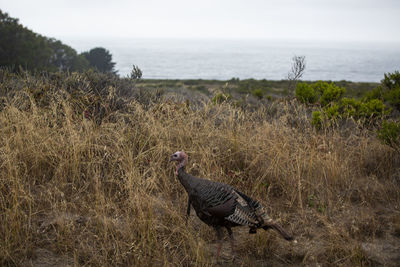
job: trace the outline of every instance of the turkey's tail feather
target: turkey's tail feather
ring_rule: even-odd
[[[283,227],[276,223],[272,223],[268,224],[261,227],[265,230],[269,230],[267,229],[272,228],[275,230],[281,235],[283,236],[283,238],[289,241],[293,241],[294,240],[293,236],[288,233]]]
[[[257,215],[261,222],[258,228],[262,228],[265,230],[267,230],[271,228],[275,230],[284,238],[289,241],[293,241],[296,242],[298,241],[294,240],[293,236],[288,233],[284,228],[268,216],[264,209],[260,204],[256,209],[255,211]]]
[[[272,228],[278,232],[285,239],[289,241],[297,242],[284,228],[268,216],[263,206],[257,201],[251,198],[239,191],[234,190],[238,197],[237,199],[242,208],[244,206],[249,206],[253,213],[254,218],[258,223],[254,225],[254,222],[249,220],[249,218],[245,218],[251,222],[247,225],[250,225],[249,234],[255,234],[258,228],[262,228],[265,230]],[[243,202],[247,202],[244,205]]]

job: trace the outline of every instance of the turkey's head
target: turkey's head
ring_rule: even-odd
[[[170,162],[172,161],[176,161],[177,163],[176,170],[175,174],[178,175],[178,170],[182,167],[186,165],[188,161],[188,157],[186,153],[182,151],[178,151],[176,152],[170,156]]]

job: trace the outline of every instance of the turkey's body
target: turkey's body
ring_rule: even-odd
[[[228,185],[209,180],[194,177],[184,171],[184,166],[178,170],[178,178],[186,190],[189,197],[188,210],[190,209],[190,205],[192,205],[197,215],[202,221],[211,226],[216,227],[222,226],[227,227],[242,226],[246,225],[250,227],[250,231],[253,232],[258,228],[264,225],[264,221],[269,220],[264,211],[262,206],[257,202],[234,188]]]

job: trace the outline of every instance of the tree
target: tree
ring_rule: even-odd
[[[52,53],[51,48],[48,46],[46,38],[37,34],[22,26],[17,19],[9,17],[7,13],[3,13],[0,9],[0,66],[7,66],[16,71],[21,66],[26,69],[32,70],[36,69],[41,70],[45,70],[49,68],[50,63],[49,59]]]
[[[109,51],[104,48],[100,47],[96,47],[98,48],[94,48],[87,52],[82,53],[82,54],[88,61],[90,65],[90,67],[96,68],[98,71],[106,73],[116,73],[115,69],[114,71],[115,62],[112,62],[112,56]]]
[[[305,60],[305,56],[294,56],[292,59],[292,66],[290,72],[289,72],[287,77],[289,81],[289,91],[292,92],[294,91],[294,88],[296,88],[297,81],[303,76],[305,69],[306,65]]]
[[[75,57],[72,63],[71,70],[71,71],[75,71],[82,72],[89,69],[90,68],[90,64],[86,58],[81,54]]]
[[[72,48],[53,38],[48,38],[34,32],[19,24],[18,19],[9,17],[7,13],[3,13],[0,9],[0,67],[5,66],[16,72],[21,67],[24,69],[32,71],[83,71],[89,68],[89,62],[82,56],[78,56],[77,52]]]
[[[72,48],[62,43],[61,41],[53,39],[49,39],[48,42],[53,51],[51,58],[51,64],[57,69],[55,70],[65,71],[69,70],[73,71],[74,65],[76,61],[78,56],[76,51]],[[87,61],[87,66],[89,65]]]

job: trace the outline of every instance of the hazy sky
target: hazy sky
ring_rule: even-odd
[[[34,31],[49,37],[64,38],[98,37],[123,38],[157,37],[164,38],[185,38],[189,37],[202,38],[281,38],[313,40],[364,41],[400,42],[400,0],[194,0],[117,0],[113,1],[107,0],[0,0],[0,9],[19,19],[21,23]]]

